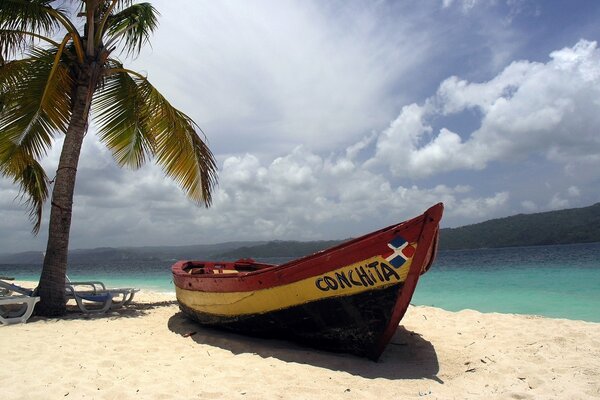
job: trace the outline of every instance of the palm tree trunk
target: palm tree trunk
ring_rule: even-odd
[[[68,129],[66,133],[57,170],[52,194],[48,240],[41,277],[38,288],[38,294],[41,298],[36,308],[37,315],[56,316],[63,315],[66,311],[65,283],[70,229],[71,224],[73,197],[76,178],[77,167],[83,141],[87,127],[88,113],[91,100],[90,94],[95,85],[89,68],[80,73],[73,103],[73,110]]]

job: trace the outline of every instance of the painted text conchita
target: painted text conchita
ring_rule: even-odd
[[[370,287],[380,283],[388,282],[392,280],[399,281],[400,277],[393,267],[383,262],[376,261],[356,267],[348,271],[334,272],[331,274],[320,277],[315,280],[315,284],[318,289],[322,291],[336,290],[358,286]]]

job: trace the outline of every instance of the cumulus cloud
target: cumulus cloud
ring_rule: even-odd
[[[467,12],[476,6],[480,1],[481,0],[459,0],[455,3],[458,3],[460,5],[463,12]],[[442,7],[445,8],[451,7],[455,2],[455,0],[442,0]]]
[[[563,198],[560,194],[559,195],[558,193],[553,196],[549,202],[546,207],[549,209],[554,210],[561,209],[569,207],[570,204],[568,199]]]
[[[581,196],[581,190],[576,186],[570,186],[563,192],[558,192],[553,194],[553,195],[545,207],[548,209],[553,210],[567,208],[572,206],[572,201],[576,199]]]
[[[421,212],[430,205],[443,200],[455,216],[478,216],[496,213],[506,205],[508,193],[498,193],[489,198],[481,198],[470,195],[471,188],[463,185],[454,186],[438,185],[429,188],[394,184],[383,174],[372,172],[363,164],[351,160],[346,154],[352,154],[352,145],[344,155],[324,158],[303,147],[298,147],[291,153],[268,164],[261,163],[255,156],[248,154],[242,157],[230,157],[224,161],[219,192],[213,208],[208,213],[222,216],[221,222],[235,226],[258,237],[269,236],[275,232],[283,237],[309,239],[335,236],[340,237],[344,232],[355,235],[365,232],[366,227],[375,228]],[[269,227],[268,232],[261,228],[265,225]],[[239,220],[246,220],[245,224],[239,224]]]
[[[533,201],[529,200],[525,200],[521,202],[521,207],[522,207],[524,211],[531,213],[537,211],[538,209],[538,207]]]
[[[436,94],[420,105],[412,104],[403,108],[399,116],[377,140],[377,151],[371,163],[388,163],[395,175],[429,176],[454,170],[483,169],[491,162],[525,157],[531,154],[540,154],[567,167],[596,159],[600,151],[600,112],[600,53],[595,42],[581,40],[575,46],[552,52],[548,63],[537,63],[526,61],[513,62],[492,80],[481,83],[474,83],[452,77],[441,83]],[[429,120],[463,112],[473,110],[481,114],[480,127],[472,132],[455,132],[443,127],[434,133]]]

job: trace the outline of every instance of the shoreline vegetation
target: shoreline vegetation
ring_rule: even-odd
[[[463,250],[483,248],[498,248],[600,242],[600,202],[592,206],[531,214],[520,214],[456,228],[444,228],[440,230],[440,239],[439,250]],[[101,248],[73,250],[69,251],[69,263],[75,264],[125,262],[129,260],[142,261],[171,261],[179,259],[210,259],[233,260],[241,258],[268,258],[301,257],[338,244],[351,238],[341,240],[299,241],[276,240],[270,241],[230,242],[206,245],[172,246],[156,246],[117,248],[105,247]],[[34,264],[42,262],[44,254],[40,251],[31,251],[12,254],[0,254],[0,264]]]
[[[4,396],[11,399],[58,398],[132,399],[137,398],[219,398],[226,399],[303,398],[308,397],[316,399],[423,398],[555,399],[600,398],[600,324],[595,323],[509,314],[484,314],[470,310],[451,312],[432,307],[410,306],[387,349],[378,363],[349,355],[319,351],[282,340],[265,340],[203,328],[184,317],[179,311],[174,294],[141,291],[131,305],[103,315],[83,315],[70,306],[68,314],[62,318],[32,317],[27,324],[0,327],[0,345],[6,349],[3,359],[7,366],[0,373]],[[39,370],[40,363],[56,368]],[[25,286],[33,286],[36,282],[19,282]]]

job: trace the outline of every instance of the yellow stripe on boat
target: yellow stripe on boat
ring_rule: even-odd
[[[384,288],[405,281],[413,258],[408,259],[401,267],[395,268],[381,256],[376,256],[318,276],[312,277],[285,285],[264,289],[246,292],[203,292],[176,287],[177,298],[180,303],[198,312],[216,315],[227,316],[258,314],[269,312],[327,298],[352,295],[367,291]]]

